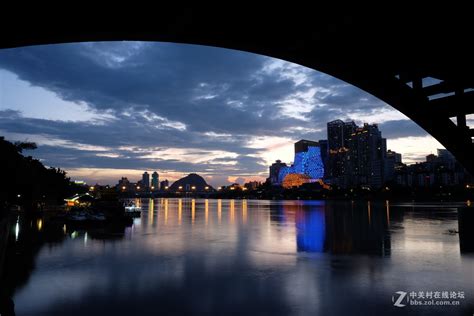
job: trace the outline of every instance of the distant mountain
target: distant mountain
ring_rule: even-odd
[[[202,176],[192,173],[182,178],[173,183],[170,188],[169,187],[170,192],[176,192],[180,191],[185,192],[199,192],[214,191],[214,188],[208,184],[206,182]]]

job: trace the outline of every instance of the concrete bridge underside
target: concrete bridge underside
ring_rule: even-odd
[[[303,8],[294,9],[287,7],[258,10],[240,5],[233,6],[231,2],[224,7],[210,9],[197,6],[188,6],[150,10],[128,8],[118,15],[106,14],[102,11],[92,12],[75,9],[73,17],[69,14],[44,13],[17,19],[14,24],[27,23],[30,27],[16,29],[6,21],[0,22],[3,30],[11,30],[0,34],[0,48],[5,48],[29,45],[87,41],[125,40],[162,41],[206,45],[241,50],[274,57],[303,65],[328,74],[354,85],[379,98],[408,116],[446,147],[474,175],[474,146],[472,140],[474,133],[466,124],[466,115],[474,113],[474,53],[471,42],[474,23],[469,11],[444,5],[440,10],[422,11],[409,8],[386,8],[380,13],[348,7],[341,8],[329,7]],[[424,79],[431,77],[440,81],[427,87]]]

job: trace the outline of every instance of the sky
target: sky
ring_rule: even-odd
[[[353,120],[358,124],[377,123],[387,141],[387,148],[402,154],[405,164],[425,160],[425,156],[444,147],[404,115],[378,99],[355,87],[328,75],[290,62],[240,51],[211,47],[171,43],[122,41],[44,45],[0,50],[0,135],[11,141],[35,141],[39,148],[25,153],[41,160],[45,165],[63,168],[73,180],[84,180],[91,184],[115,184],[123,175],[133,181],[139,180],[143,171],[158,171],[161,180],[168,179],[172,182],[192,172],[200,173],[213,187],[254,180],[263,181],[268,175],[268,166],[277,159],[290,163],[293,158],[293,143],[300,139],[318,140],[327,138],[326,123],[334,119]]]

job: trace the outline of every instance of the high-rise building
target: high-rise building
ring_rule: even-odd
[[[146,189],[149,188],[150,184],[150,179],[149,174],[145,171],[142,176],[141,184],[145,190]]]
[[[386,156],[384,170],[384,182],[394,180],[395,176],[395,172],[398,166],[399,167],[402,163],[402,161],[401,154],[397,153],[394,151],[389,150],[386,152]]]
[[[159,190],[159,175],[155,170],[152,175],[152,179],[151,184],[152,190]]]
[[[370,125],[365,123],[362,128],[358,128],[353,134],[351,138],[349,151],[347,159],[350,173],[350,184],[354,186],[367,186],[371,188],[380,188],[384,182],[384,167],[386,155],[386,139],[383,138],[376,124]]]
[[[357,126],[353,121],[344,122],[341,120],[335,120],[327,123],[328,147],[330,151],[335,150],[337,151],[342,148],[349,148],[350,139],[355,130],[356,130]]]
[[[269,180],[272,185],[276,185],[280,184],[278,180],[279,180],[279,173],[281,168],[286,167],[287,167],[287,164],[286,163],[282,163],[281,160],[276,160],[276,162],[272,164],[269,168]]]
[[[357,125],[352,121],[347,121],[349,122],[344,122],[343,129],[343,133],[342,137],[343,141],[342,147],[347,148],[351,147],[350,146],[350,142],[352,135],[355,131],[357,129]]]
[[[328,147],[330,151],[333,150],[337,150],[343,147],[343,138],[344,122],[341,120],[333,120],[335,121],[328,122],[327,125],[327,129]]]
[[[346,187],[348,182],[349,173],[348,175],[347,157],[350,146],[351,138],[358,126],[352,121],[344,122],[341,120],[335,120],[327,123],[327,135],[328,139],[327,141],[328,153],[326,165],[327,166],[325,176],[331,183],[339,186]]]

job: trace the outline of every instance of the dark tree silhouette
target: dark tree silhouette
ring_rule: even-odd
[[[11,143],[0,136],[0,171],[2,175],[2,181],[0,181],[0,205],[10,205],[15,204],[22,205],[27,209],[35,209],[39,202],[53,204],[62,203],[64,198],[75,193],[81,192],[83,189],[71,182],[67,176],[65,171],[58,168],[46,168],[39,160],[34,159],[30,156],[26,157],[22,155],[22,150],[38,148],[35,143],[27,142],[23,142]]]
[[[37,149],[37,144],[33,142],[20,142],[18,141],[13,144],[17,147],[18,152],[22,153],[23,150],[32,150]]]

